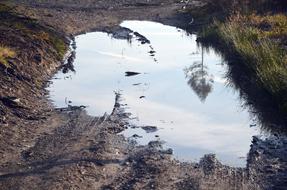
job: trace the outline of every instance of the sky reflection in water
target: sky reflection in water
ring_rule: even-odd
[[[235,166],[244,166],[246,162],[245,157],[249,150],[252,136],[258,134],[255,128],[250,128],[251,121],[247,112],[241,108],[238,92],[227,86],[224,76],[226,69],[221,57],[212,50],[207,51],[196,45],[196,35],[188,35],[182,30],[156,23],[143,21],[125,21],[120,25],[143,34],[152,44],[142,44],[134,39],[129,43],[124,40],[113,39],[107,34],[98,32],[81,35],[76,38],[77,46],[77,56],[75,62],[76,73],[63,74],[59,72],[55,77],[62,80],[54,80],[50,87],[51,97],[57,107],[66,106],[65,97],[72,101],[74,105],[87,105],[89,114],[94,115],[100,115],[111,112],[114,104],[114,91],[121,90],[123,97],[123,103],[128,104],[128,111],[139,119],[131,121],[136,124],[156,126],[160,129],[155,133],[146,134],[142,129],[130,129],[124,132],[127,137],[137,134],[145,137],[137,140],[142,144],[146,144],[150,140],[156,139],[155,135],[159,135],[160,139],[166,141],[166,146],[174,149],[175,156],[182,160],[197,160],[207,153],[216,153],[218,157],[223,163]],[[130,77],[125,77],[125,71],[139,72],[143,74]],[[150,45],[156,52],[154,57],[149,55]]]

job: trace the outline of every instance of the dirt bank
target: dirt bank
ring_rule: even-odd
[[[150,20],[162,22],[173,25],[180,26],[178,25],[185,26],[193,18],[183,17],[180,13],[182,8],[185,4],[175,0],[161,1],[163,0],[151,1],[97,1],[98,0],[90,1],[85,1],[82,3],[68,1],[68,3],[60,3],[57,1],[50,1],[43,3],[36,3],[28,0],[19,2],[24,2],[25,7],[23,6],[18,7],[18,11],[32,18],[39,20],[43,23],[52,26],[58,30],[63,32],[68,35],[74,35],[97,30],[101,30],[106,27],[116,26],[124,20]],[[199,3],[195,3],[196,6]]]
[[[8,60],[9,66],[1,66],[1,97],[0,106],[1,110],[0,167],[0,183],[1,189],[145,189],[273,189],[284,189],[286,185],[286,141],[284,137],[275,136],[266,140],[254,139],[248,159],[248,164],[246,168],[234,168],[222,165],[213,155],[207,155],[198,163],[182,163],[173,159],[169,151],[162,149],[160,142],[152,142],[147,146],[137,146],[133,143],[129,142],[119,133],[127,127],[128,123],[125,112],[121,107],[120,94],[116,94],[114,110],[112,114],[99,117],[88,116],[82,107],[69,107],[61,109],[54,109],[46,98],[47,92],[44,88],[50,78],[56,70],[60,68],[61,59],[71,36],[85,32],[97,30],[104,31],[110,31],[124,19],[153,20],[179,26],[184,26],[191,21],[189,17],[183,17],[179,10],[185,5],[171,1],[155,1],[142,3],[142,1],[100,1],[88,1],[82,6],[65,1],[47,1],[43,3],[22,0],[25,6],[18,4],[13,8],[23,15],[28,15],[30,18],[2,9],[0,29],[1,35],[0,40],[2,44],[15,50],[16,56]]]
[[[63,55],[67,49],[65,44],[69,42],[63,35],[50,28],[39,25],[38,21],[29,19],[24,16],[18,15],[16,13],[10,12],[10,8],[0,4],[0,17],[1,21],[0,28],[1,37],[0,35],[1,46],[11,49],[15,55],[0,63],[0,104],[1,146],[1,167],[10,160],[14,160],[19,156],[19,152],[35,139],[39,133],[43,133],[47,128],[36,127],[44,122],[46,117],[47,111],[51,109],[45,95],[47,93],[44,89],[45,84],[60,64]]]

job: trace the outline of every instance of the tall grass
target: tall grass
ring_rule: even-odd
[[[6,66],[7,68],[8,66],[8,64],[7,59],[10,58],[14,57],[16,54],[16,52],[7,47],[0,45],[0,63]]]
[[[242,56],[246,65],[255,72],[259,80],[271,94],[277,94],[284,90],[284,92],[287,88],[287,64],[286,53],[275,40],[265,36],[275,36],[282,35],[276,30],[270,29],[270,31],[263,32],[262,29],[252,26],[252,20],[250,20],[250,17],[242,17],[237,15],[230,18],[228,22],[219,25],[219,33],[222,39],[229,45],[234,48],[237,53]],[[249,26],[247,23],[247,18],[251,24]],[[269,17],[268,20],[273,21],[272,17]]]
[[[201,37],[205,40],[215,39],[222,46],[226,48],[235,55],[239,56],[243,63],[251,72],[255,76],[257,84],[264,88],[268,92],[280,103],[282,108],[287,112],[287,97],[285,97],[287,92],[287,50],[284,44],[286,44],[287,30],[287,16],[282,14],[262,16],[255,15],[253,14],[245,16],[238,14],[232,16],[223,23],[216,22],[210,27],[202,32]]]

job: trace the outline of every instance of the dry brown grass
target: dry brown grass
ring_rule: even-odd
[[[12,58],[16,56],[16,52],[13,50],[9,48],[2,45],[0,45],[0,63],[4,64],[7,68],[8,66],[8,64],[7,59]]]

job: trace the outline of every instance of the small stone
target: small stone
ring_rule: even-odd
[[[148,133],[152,133],[157,131],[159,129],[155,126],[142,126],[144,127],[140,127]]]

